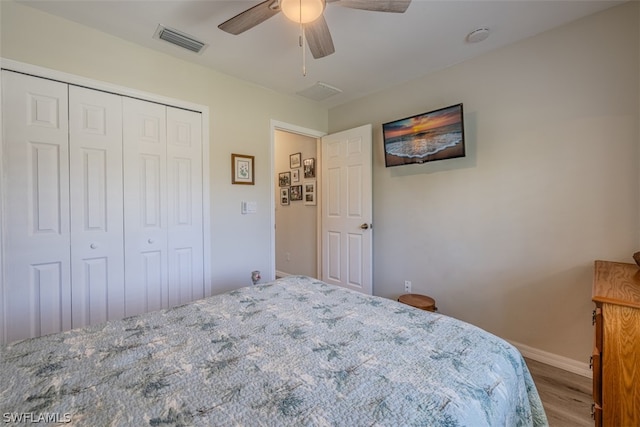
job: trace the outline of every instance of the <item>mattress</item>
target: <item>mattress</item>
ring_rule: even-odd
[[[546,426],[547,420],[533,380],[520,353],[509,343],[479,328],[441,314],[423,311],[387,299],[365,295],[301,276],[292,276],[269,283],[243,288],[181,306],[80,329],[12,343],[0,349],[0,410],[5,422],[47,417],[78,426],[174,425],[179,426],[280,426],[284,425],[389,426],[412,425],[435,426]]]

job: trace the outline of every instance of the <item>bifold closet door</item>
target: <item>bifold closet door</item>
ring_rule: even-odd
[[[201,114],[191,111],[167,107],[167,166],[169,210],[168,215],[168,228],[169,306],[181,304],[204,297],[203,220],[202,194],[203,190],[202,175],[202,131]]]
[[[6,338],[7,342],[71,329],[69,174],[68,129],[68,85],[2,70],[3,153],[4,183],[4,266],[5,272],[4,299]]]
[[[168,307],[167,225],[166,167],[166,106],[129,98],[123,98],[124,185],[125,221],[125,293],[126,297],[125,310],[127,316]]]
[[[3,180],[4,313],[5,341],[10,341],[52,333],[180,304],[204,297],[202,120],[200,113],[2,70]]]
[[[71,203],[71,260],[72,294],[72,324],[74,328],[124,317],[124,261],[123,216],[122,115],[122,97],[90,89],[69,86],[70,195]]]
[[[126,316],[184,303],[204,296],[202,192],[202,139],[201,114],[125,97],[123,101],[124,120],[123,127],[124,144],[125,232],[125,274]]]

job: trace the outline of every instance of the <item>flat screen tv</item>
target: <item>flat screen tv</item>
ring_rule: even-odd
[[[427,162],[465,156],[465,143],[463,117],[463,103],[382,124],[386,167],[398,166],[409,164],[419,164]]]

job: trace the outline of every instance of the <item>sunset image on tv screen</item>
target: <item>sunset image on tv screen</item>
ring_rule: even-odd
[[[394,166],[413,163],[418,163],[465,156],[462,103],[438,110],[383,124],[383,134],[386,166]]]

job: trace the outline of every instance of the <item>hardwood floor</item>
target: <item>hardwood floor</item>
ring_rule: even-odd
[[[591,417],[592,391],[592,383],[590,378],[585,377],[529,359],[525,359],[533,378],[542,401],[549,423],[550,427],[566,427],[593,426],[594,422]]]

